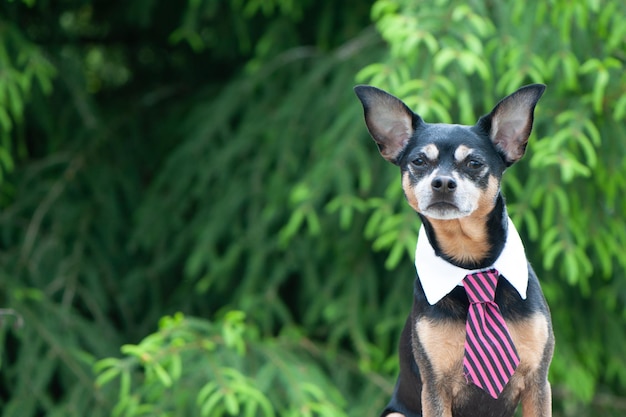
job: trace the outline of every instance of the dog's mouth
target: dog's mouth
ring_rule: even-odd
[[[460,207],[453,203],[448,201],[436,201],[428,205],[426,209],[421,212],[426,216],[436,219],[447,220],[459,218],[467,216],[469,213],[462,211]]]
[[[429,210],[437,210],[444,211],[455,210],[459,210],[459,208],[454,204],[450,202],[444,201],[440,201],[432,203],[426,208]]]

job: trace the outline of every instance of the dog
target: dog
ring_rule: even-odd
[[[396,97],[375,87],[360,85],[353,88],[363,106],[366,125],[382,156],[400,168],[402,187],[408,203],[418,214],[422,223],[416,251],[417,276],[415,280],[413,306],[402,332],[399,344],[399,374],[392,398],[380,416],[395,417],[513,417],[520,402],[524,417],[546,417],[552,415],[551,388],[547,376],[554,349],[554,338],[549,310],[536,275],[526,258],[521,240],[508,216],[500,185],[503,172],[524,155],[534,118],[534,109],[546,86],[540,83],[523,87],[501,100],[488,115],[481,116],[474,126],[426,122]],[[470,302],[464,276],[489,269],[499,273],[494,301],[498,308],[518,357],[518,364],[500,392],[491,394],[472,378],[465,358],[474,347],[468,347]],[[490,343],[488,335],[481,339]]]

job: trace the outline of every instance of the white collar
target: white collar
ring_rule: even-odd
[[[433,306],[457,286],[462,284],[463,278],[468,274],[479,270],[469,270],[455,266],[442,258],[436,255],[428,239],[423,224],[420,230],[416,249],[415,262],[418,275],[428,302]],[[528,283],[528,265],[521,239],[510,218],[508,218],[508,231],[506,240],[503,250],[493,265],[505,279],[511,283],[523,299],[526,299],[526,294]]]

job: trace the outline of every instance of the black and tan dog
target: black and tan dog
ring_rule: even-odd
[[[500,181],[504,171],[523,156],[532,126],[535,105],[545,90],[545,85],[529,85],[501,100],[490,113],[480,118],[474,126],[426,123],[397,98],[379,89],[369,86],[356,86],[355,91],[363,105],[367,127],[384,158],[400,167],[404,192],[411,207],[418,213],[422,223],[416,254],[417,277],[414,287],[414,303],[400,339],[400,372],[393,396],[381,416],[430,417],[512,417],[520,401],[524,417],[551,417],[551,390],[547,377],[554,346],[554,339],[549,311],[536,276],[525,257],[522,242],[507,214],[504,199],[500,192]],[[461,281],[467,272],[496,267],[500,273],[495,298],[521,361],[501,393],[494,398],[468,380],[463,363],[469,300]]]

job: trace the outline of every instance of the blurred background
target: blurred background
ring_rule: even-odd
[[[63,416],[377,416],[391,394],[397,372],[397,340],[412,301],[413,257],[419,221],[402,196],[398,169],[380,157],[363,124],[362,109],[351,88],[358,83],[374,84],[400,97],[427,121],[472,124],[501,98],[527,83],[540,82],[549,85],[535,112],[535,124],[525,158],[508,171],[502,187],[552,310],[557,346],[551,370],[555,416],[626,416],[626,47],[626,3],[621,0],[475,1],[193,0],[186,1],[1,0],[0,9],[0,411],[6,417]]]

